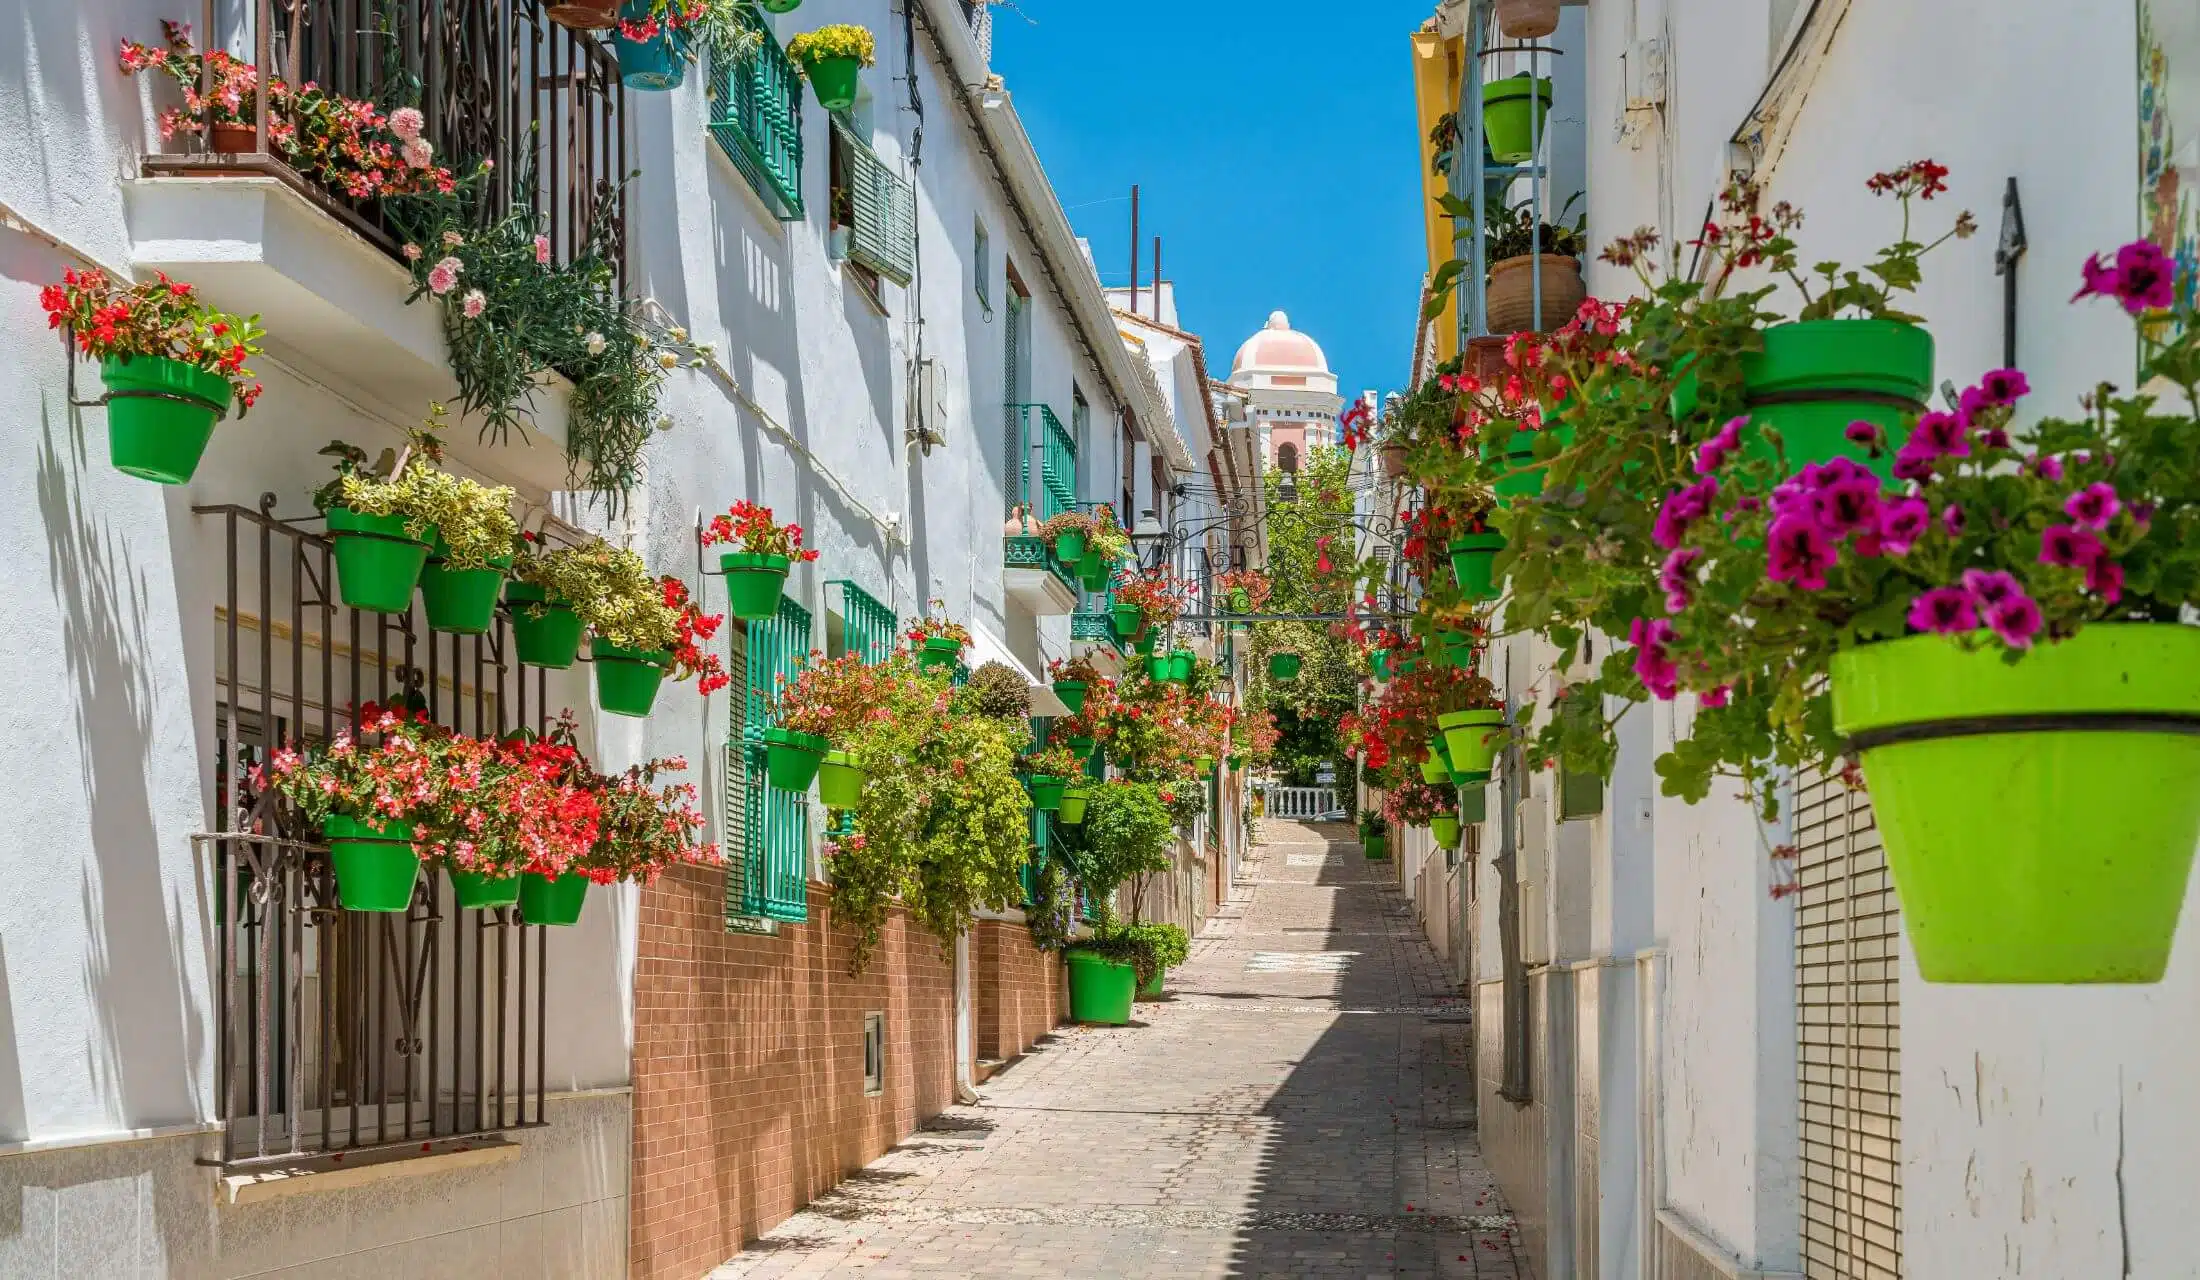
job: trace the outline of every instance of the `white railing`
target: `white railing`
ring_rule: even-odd
[[[1266,817],[1286,820],[1309,821],[1343,821],[1346,816],[1338,801],[1334,789],[1322,787],[1288,787],[1270,786],[1266,793]]]

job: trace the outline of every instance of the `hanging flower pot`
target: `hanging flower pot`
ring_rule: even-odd
[[[779,14],[791,12],[799,8],[801,0],[760,0],[761,7],[768,12]]]
[[[650,713],[670,662],[670,653],[624,649],[599,637],[594,638],[591,645],[596,675],[598,705],[608,713],[632,717],[646,717]]]
[[[1057,558],[1066,565],[1075,564],[1081,565],[1086,551],[1087,535],[1083,530],[1069,530],[1057,535],[1054,542],[1054,551]]]
[[[1233,753],[1226,758],[1226,762],[1228,769],[1234,772],[1243,768],[1245,759],[1242,755]]]
[[[617,25],[621,0],[561,0],[544,6],[545,15],[554,23],[574,30],[593,31],[609,29]]]
[[[729,552],[719,557],[729,596],[729,611],[734,617],[748,621],[769,621],[777,616],[792,561],[788,556]]]
[[[1920,636],[1843,651],[1831,667],[1835,727],[1860,759],[1920,971],[1928,981],[1979,983],[2151,983],[2161,979],[2170,955],[2200,827],[2200,683],[2200,630],[2175,624],[2091,624],[2061,643],[2045,643],[2012,666],[1993,643],[1969,653],[1949,637]]]
[[[453,887],[456,904],[459,908],[473,910],[497,909],[517,905],[520,896],[521,879],[519,875],[493,876],[482,873],[450,869],[448,875]]]
[[[1088,693],[1088,684],[1083,680],[1058,680],[1052,683],[1051,689],[1072,716],[1082,713]]]
[[[1452,628],[1438,632],[1439,647],[1437,651],[1437,658],[1444,666],[1458,670],[1472,670],[1477,654],[1477,648],[1473,635]]]
[[[1406,475],[1408,454],[1405,446],[1401,443],[1386,443],[1379,449],[1379,456],[1384,475],[1393,480],[1401,479]]]
[[[1934,342],[1929,332],[1915,325],[1885,319],[1832,319],[1780,324],[1764,330],[1764,351],[1745,354],[1740,364],[1753,426],[1770,426],[1779,432],[1790,469],[1844,455],[1864,465],[1893,486],[1893,457],[1908,437],[1910,420],[1927,408],[1934,368]],[[1869,446],[1847,439],[1846,429],[1856,421],[1869,421],[1885,432],[1885,443],[1875,459]],[[1770,457],[1770,445],[1760,433],[1748,432],[1750,453]]]
[[[1091,737],[1073,737],[1068,739],[1067,745],[1073,754],[1088,760],[1097,748],[1097,740]]]
[[[1536,140],[1547,135],[1547,117],[1553,98],[1552,80],[1522,73],[1515,76],[1486,83],[1482,92],[1485,139],[1493,159],[1502,164],[1518,164],[1532,159]]]
[[[584,625],[578,613],[561,603],[551,603],[542,587],[513,580],[506,584],[504,591],[518,661],[524,665],[560,670],[569,669],[577,658]]]
[[[1033,775],[1029,780],[1028,786],[1033,800],[1034,807],[1043,811],[1054,811],[1059,809],[1068,784],[1066,779],[1045,775]]]
[[[827,739],[780,728],[769,728],[762,735],[767,748],[766,759],[767,778],[774,788],[791,792],[806,792],[819,775],[831,744]]]
[[[1156,653],[1146,657],[1146,662],[1149,678],[1156,683],[1165,683],[1171,680],[1173,663],[1169,655]]]
[[[1432,753],[1418,765],[1423,782],[1432,786],[1443,785],[1448,779],[1448,767],[1440,753]]]
[[[1129,1022],[1137,983],[1133,965],[1114,961],[1088,951],[1073,949],[1066,953],[1069,991],[1070,1016],[1074,1021],[1110,1025],[1123,1025]]]
[[[644,91],[669,91],[683,84],[691,53],[691,41],[684,31],[676,30],[660,19],[658,35],[644,40],[631,39],[621,27],[614,39],[622,83],[628,88]],[[628,22],[637,22],[650,17],[651,0],[626,0],[620,16]]]
[[[1378,648],[1370,651],[1368,655],[1370,673],[1376,682],[1388,682],[1391,678],[1391,668],[1392,654],[1391,650]]]
[[[101,377],[110,397],[106,404],[111,465],[123,473],[165,484],[185,484],[191,479],[216,427],[232,403],[233,389],[229,379],[180,361],[152,356],[108,357],[101,362]]]
[[[1436,844],[1443,849],[1458,849],[1462,834],[1460,818],[1450,814],[1438,814],[1431,821],[1431,832]]]
[[[817,771],[820,800],[828,809],[851,810],[859,807],[866,775],[851,753],[835,751],[826,753]]]
[[[486,634],[494,620],[496,607],[513,560],[509,556],[491,560],[487,569],[450,569],[443,557],[446,548],[439,538],[420,576],[421,599],[431,631],[468,635]]]
[[[377,824],[333,814],[322,825],[340,900],[346,911],[394,913],[409,910],[421,862],[413,846],[415,831],[413,823],[391,819]]]
[[[1462,775],[1478,781],[1486,780],[1493,771],[1497,750],[1496,739],[1505,732],[1505,712],[1501,709],[1473,709],[1440,715],[1438,722],[1446,740],[1447,756],[1455,780]]]
[[[815,57],[802,59],[806,74],[821,106],[830,111],[846,111],[855,104],[861,68],[860,60],[853,57]]]
[[[1559,0],[1496,0],[1495,15],[1501,32],[1507,39],[1532,40],[1555,33],[1559,20]]]
[[[1128,640],[1138,636],[1143,628],[1143,615],[1138,605],[1126,603],[1113,603],[1109,611],[1112,625],[1117,637]]]
[[[1106,590],[1110,576],[1109,566],[1098,550],[1088,545],[1079,561],[1078,570],[1082,585],[1087,592],[1096,593]]]
[[[1161,632],[1150,627],[1143,627],[1136,642],[1137,651],[1143,656],[1152,657],[1156,652],[1161,638]]]
[[[1082,825],[1091,795],[1090,787],[1082,784],[1072,784],[1064,789],[1058,810],[1058,818],[1065,825],[1073,826]]]
[[[1204,755],[1195,758],[1193,763],[1196,774],[1203,778],[1210,776],[1214,772],[1215,762],[1213,757]]]
[[[1197,653],[1188,649],[1174,649],[1169,654],[1169,681],[1178,684],[1188,683],[1197,665]]]
[[[424,530],[421,539],[409,535],[403,515],[372,515],[337,506],[325,512],[333,547],[339,597],[347,607],[382,613],[409,613],[416,588],[430,552],[433,527]]]
[[[1549,333],[1571,322],[1588,296],[1579,260],[1571,255],[1545,254],[1507,258],[1490,266],[1487,287],[1487,323],[1492,334]],[[1541,302],[1540,318],[1536,306],[1537,275],[1540,274]]]
[[[1270,655],[1268,666],[1271,678],[1279,682],[1287,683],[1297,679],[1303,667],[1304,657],[1298,653],[1280,652]]]
[[[532,872],[522,873],[519,894],[519,907],[523,923],[528,925],[566,927],[577,925],[585,907],[590,881],[583,873],[569,873],[553,878]]]
[[[1449,551],[1455,582],[1469,601],[1485,601],[1497,599],[1502,593],[1494,568],[1496,557],[1506,548],[1506,538],[1502,533],[1466,533],[1450,542]]]
[[[921,669],[927,671],[953,668],[959,663],[963,645],[961,641],[950,637],[932,636],[923,640],[918,656]]]

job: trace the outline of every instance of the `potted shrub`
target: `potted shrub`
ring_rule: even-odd
[[[718,864],[722,859],[718,847],[701,839],[706,825],[694,783],[663,781],[666,777],[687,771],[686,760],[674,757],[649,761],[613,776],[589,774],[598,805],[597,839],[587,850],[560,868],[545,866],[522,873],[518,902],[524,924],[567,928],[579,923],[591,885],[605,885],[622,880],[648,885],[676,866]]]
[[[1360,815],[1359,830],[1366,858],[1370,860],[1383,860],[1388,858],[1388,823],[1381,813],[1373,810],[1363,810]]]
[[[411,459],[400,481],[406,491],[399,504],[406,514],[422,517],[435,532],[429,556],[418,581],[426,619],[431,630],[459,634],[485,634],[490,628],[513,558],[519,528],[510,511],[515,496],[509,487],[484,485],[422,464],[442,461],[441,430],[446,422],[444,406],[436,404],[426,427],[412,434]],[[362,510],[357,492],[345,494],[342,504],[355,512]]]
[[[1180,966],[1188,959],[1190,937],[1182,927],[1171,923],[1134,923],[1121,926],[1121,932],[1142,954],[1135,966],[1143,975],[1137,991],[1140,998],[1157,999],[1163,998],[1165,977],[1169,970]]]
[[[1493,159],[1501,164],[1517,164],[1534,159],[1535,142],[1548,136],[1547,117],[1553,98],[1552,80],[1524,73],[1484,83],[1482,94],[1485,141]]]
[[[436,540],[433,511],[423,479],[428,467],[415,464],[418,456],[435,448],[417,435],[402,453],[384,455],[391,469],[387,476],[369,468],[365,451],[338,440],[320,451],[334,458],[338,476],[313,494],[315,503],[327,519],[340,600],[348,607],[382,613],[407,613],[412,609],[413,595]]]
[[[425,716],[369,704],[359,709],[358,731],[344,730],[328,743],[274,752],[263,779],[289,802],[304,823],[319,830],[327,845],[340,901],[346,910],[394,913],[409,910],[422,861],[420,824],[435,815],[446,785],[443,766],[448,736]]]
[[[1031,690],[1022,674],[1003,663],[987,662],[971,673],[962,690],[966,703],[977,714],[1007,723],[1026,725],[1031,715]]]
[[[875,39],[867,29],[857,24],[833,24],[794,36],[785,51],[810,82],[821,105],[829,111],[843,111],[855,105],[859,72],[875,64]]]
[[[69,270],[60,284],[44,286],[40,301],[53,327],[68,327],[77,353],[100,359],[107,411],[110,462],[118,471],[164,484],[185,484],[191,479],[216,426],[234,404],[241,419],[262,392],[243,362],[258,354],[263,333],[256,317],[241,319],[205,306],[190,283],[172,281],[164,274],[126,289],[116,287],[101,270]]]
[[[1069,566],[1081,566],[1094,523],[1091,515],[1076,511],[1064,511],[1046,520],[1039,526],[1039,536],[1048,542],[1058,560]]]
[[[1097,667],[1087,659],[1079,657],[1066,660],[1053,660],[1049,665],[1052,690],[1073,717],[1082,712],[1089,689],[1106,682]]]
[[[905,634],[911,648],[916,655],[921,669],[927,672],[951,671],[960,664],[962,652],[972,639],[966,627],[936,615],[928,615],[915,624]],[[934,599],[932,606],[939,609],[944,603]]]
[[[1661,616],[1642,619],[1632,634],[1635,672],[1654,697],[1699,694],[1693,735],[1657,765],[1668,791],[1693,799],[1707,793],[1714,772],[1738,774],[1762,797],[1770,768],[1861,765],[1921,973],[1941,982],[2156,982],[2166,966],[2200,829],[2200,754],[2174,726],[2200,717],[2189,674],[2200,655],[2200,630],[2179,621],[2200,601],[2200,556],[2188,531],[2200,482],[2191,406],[2099,388],[2082,418],[2012,427],[2016,403],[2030,390],[2021,372],[2000,369],[1964,392],[1956,412],[1923,417],[1894,455],[1906,487],[1890,494],[1865,465],[1842,457],[1794,468],[1743,450],[1737,434],[1722,437],[1704,477],[1715,489],[1702,512],[1667,504],[1674,540]],[[2087,266],[2082,293],[2115,296],[2143,324],[2176,305],[2171,259],[2145,241]],[[2188,392],[2200,384],[2200,331],[2188,327],[2142,371]],[[1888,448],[1869,423],[1858,427],[1876,449]]]
[[[678,577],[652,578],[638,554],[598,542],[585,549],[587,561],[595,575],[593,589],[586,598],[571,601],[589,628],[599,707],[608,713],[632,717],[649,716],[664,679],[696,680],[698,693],[706,697],[730,684],[721,660],[703,647],[723,623],[723,615],[704,615]]]
[[[762,735],[767,746],[767,775],[773,787],[796,792],[807,791],[813,779],[822,782],[821,799],[830,809],[855,809],[859,804],[867,772],[845,742],[871,709],[882,704],[877,684],[888,675],[854,653],[837,658],[806,663],[794,680],[785,684],[772,704],[771,727]]]
[[[770,508],[744,501],[735,503],[728,513],[714,517],[702,536],[703,546],[736,545],[738,549],[723,553],[719,559],[728,590],[729,613],[743,621],[766,621],[776,617],[792,563],[816,561],[820,552],[802,547],[803,529],[797,524],[778,525]]]
[[[1117,520],[1112,505],[1101,503],[1089,513],[1090,526],[1084,551],[1079,565],[1082,584],[1088,592],[1098,593],[1106,590],[1117,565],[1129,561],[1134,549],[1128,533]]]
[[[1049,745],[1027,755],[1022,762],[1022,768],[1028,777],[1034,808],[1050,812],[1058,810],[1070,780],[1084,774],[1084,761],[1066,746]]]
[[[517,540],[511,578],[504,593],[517,661],[524,665],[561,670],[570,668],[577,658],[586,623],[572,601],[593,599],[598,586],[597,560],[589,548],[547,548],[539,534],[527,532]]]
[[[1490,264],[1487,285],[1487,321],[1492,334],[1549,331],[1574,318],[1587,294],[1581,274],[1580,257],[1584,248],[1585,216],[1565,221],[1579,197],[1577,192],[1558,213],[1556,222],[1539,222],[1532,202],[1521,202],[1494,215],[1485,241],[1485,260]],[[1535,293],[1540,274],[1542,309],[1538,316]]]
[[[518,732],[499,742],[453,736],[445,744],[441,763],[445,786],[423,824],[426,860],[445,869],[460,909],[494,909],[518,905],[525,873],[555,878],[596,844],[601,808],[598,781],[575,747],[571,721],[565,719],[546,737]]]

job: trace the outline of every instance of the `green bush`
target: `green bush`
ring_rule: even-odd
[[[1093,789],[1080,835],[1084,843],[1084,887],[1096,900],[1111,901],[1116,890],[1135,877],[1169,870],[1176,823],[1153,783],[1110,782]]]

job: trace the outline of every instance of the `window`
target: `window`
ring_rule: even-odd
[[[973,256],[973,277],[976,297],[990,316],[991,311],[990,290],[991,267],[990,262],[990,240],[985,224],[981,220],[974,223]]]
[[[781,221],[800,220],[805,211],[801,188],[804,151],[802,125],[804,82],[769,30],[746,9],[736,9],[737,21],[760,36],[760,47],[749,57],[712,62],[708,88],[708,130],[716,143]]]
[[[869,1012],[863,1016],[864,1092],[866,1097],[882,1095],[885,1088],[885,1053],[886,1049],[885,1016],[884,1012]]]
[[[1081,389],[1073,386],[1071,427],[1070,436],[1076,458],[1091,458],[1091,408]],[[1081,499],[1083,495],[1080,484],[1077,495]]]
[[[726,909],[729,930],[756,932],[768,921],[802,922],[807,920],[809,798],[770,786],[766,778],[764,732],[769,726],[769,705],[781,677],[792,681],[810,647],[810,614],[791,600],[781,600],[777,617],[733,631],[732,667],[745,671],[745,696],[732,699],[726,755],[725,849],[727,854]]]
[[[895,612],[849,580],[830,580],[826,585],[840,587],[842,594],[842,609],[839,615],[840,631],[831,656],[837,657],[852,653],[860,655],[865,662],[874,665],[885,661],[892,653],[897,642],[898,620]]]
[[[831,161],[832,187],[831,216],[835,235],[845,232],[847,259],[871,275],[904,286],[910,284],[915,268],[915,214],[913,189],[878,157],[847,123],[836,117],[832,120]]]

